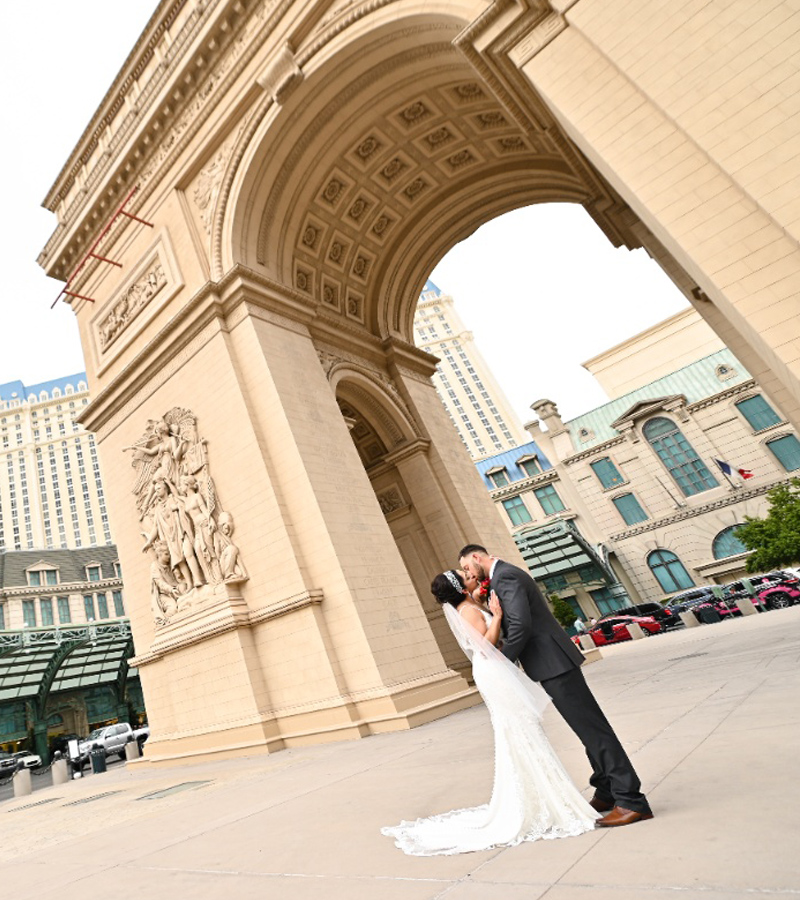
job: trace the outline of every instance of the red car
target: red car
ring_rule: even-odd
[[[584,633],[590,635],[596,646],[601,646],[613,643],[632,640],[626,626],[632,624],[638,624],[646,635],[661,633],[661,625],[653,617],[645,616],[626,616],[610,616],[599,621]],[[580,635],[576,635],[572,639],[578,646]]]

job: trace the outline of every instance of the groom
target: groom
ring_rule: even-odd
[[[502,653],[513,662],[519,662],[528,676],[541,685],[551,698],[556,708],[584,745],[593,771],[590,781],[596,792],[590,802],[595,811],[608,813],[596,823],[601,827],[621,826],[653,817],[648,802],[640,790],[640,781],[625,751],[586,683],[580,668],[584,657],[554,618],[535,582],[527,572],[498,558],[489,556],[485,547],[470,543],[460,552],[460,567],[480,581],[490,579],[490,587],[498,596],[503,612],[501,627],[503,638]]]

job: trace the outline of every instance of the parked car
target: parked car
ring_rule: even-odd
[[[603,646],[608,644],[632,640],[627,628],[627,624],[638,624],[646,635],[661,633],[662,629],[661,625],[651,616],[640,616],[618,615],[614,614],[601,619],[593,626],[587,629],[585,633],[591,636],[596,646]],[[573,642],[579,645],[579,634],[572,638]]]
[[[733,582],[725,586],[724,598],[735,604],[735,600],[747,597],[753,598],[753,602],[768,609],[784,608],[796,602],[800,596],[800,581],[795,574],[786,570],[778,570],[761,575],[753,576],[746,579]]]
[[[79,753],[82,760],[94,749],[104,749],[106,757],[117,754],[121,758],[125,757],[125,745],[134,740],[139,743],[140,749],[149,736],[150,732],[147,726],[134,730],[129,723],[119,723],[96,729],[83,741],[79,745]]]
[[[699,586],[679,593],[670,598],[669,604],[671,609],[677,614],[691,612],[702,622],[716,621],[736,615],[742,615],[735,604],[717,596],[720,586],[715,586],[716,590],[710,586]]]
[[[4,753],[0,754],[0,773],[7,774],[14,771],[21,766],[30,769],[42,767],[42,761],[41,757],[27,750],[23,750],[8,754]]]
[[[681,627],[683,624],[678,614],[672,609],[671,604],[663,606],[659,603],[653,602],[647,602],[616,610],[612,615],[617,616],[623,615],[652,617],[665,629],[677,627]]]

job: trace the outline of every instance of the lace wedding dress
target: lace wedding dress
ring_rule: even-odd
[[[548,695],[471,626],[451,605],[445,604],[444,609],[450,627],[472,663],[475,682],[489,711],[495,739],[494,783],[490,802],[477,807],[452,811],[381,829],[382,833],[395,839],[395,844],[407,854],[416,856],[449,855],[514,845],[526,841],[574,836],[592,830],[598,815],[577,790],[551,746],[542,728],[541,715],[549,700]],[[489,623],[491,614],[483,613]]]

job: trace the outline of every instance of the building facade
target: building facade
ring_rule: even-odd
[[[518,446],[526,441],[527,437],[503,392],[475,345],[473,333],[466,328],[455,308],[452,297],[442,293],[432,281],[428,279],[421,294],[414,320],[415,345],[440,359],[432,381],[457,432],[473,459],[478,459]]]
[[[140,720],[145,716],[140,680],[128,664],[133,648],[123,594],[122,574],[117,549],[113,544],[94,438],[75,421],[89,400],[84,372],[30,386],[16,380],[0,385],[0,750],[34,749],[47,762],[54,738],[67,734],[87,735],[92,728],[120,720]]]
[[[111,531],[94,437],[77,423],[76,418],[89,401],[86,374],[79,374],[28,386],[17,380],[0,385],[0,549],[19,550],[38,548],[77,548],[111,543]]]
[[[478,466],[515,540],[545,588],[563,595],[585,619],[634,602],[660,601],[692,586],[729,582],[744,573],[747,553],[734,534],[747,517],[761,517],[767,513],[766,492],[800,471],[800,440],[782,412],[729,349],[723,348],[613,399],[609,403],[566,422],[561,419],[556,404],[544,399],[531,405],[540,419],[526,427],[535,439],[510,456],[535,456],[537,464],[520,471],[519,459],[512,466],[509,454],[500,454]],[[685,342],[685,323],[678,329],[674,317],[615,348],[628,371],[621,377],[607,372],[612,383],[641,383],[631,364],[636,358],[643,370],[661,358],[677,358]],[[536,568],[555,553],[541,537],[557,523],[553,536],[567,528],[593,547],[600,562],[606,561],[624,589],[602,582],[603,566],[595,564],[595,571],[561,563],[562,572]],[[719,462],[731,465],[734,474],[726,475]],[[534,559],[531,546],[540,547]]]

